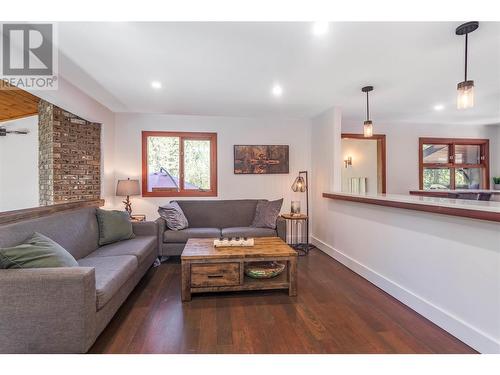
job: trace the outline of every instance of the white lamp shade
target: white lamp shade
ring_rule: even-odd
[[[132,180],[128,179],[126,180],[118,180],[116,191],[116,196],[125,196],[140,195],[140,187],[139,180]]]

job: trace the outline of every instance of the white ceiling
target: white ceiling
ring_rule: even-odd
[[[334,105],[341,106],[345,119],[362,122],[364,116],[365,98],[359,89],[368,83],[376,87],[371,97],[372,120],[379,122],[478,124],[500,123],[500,23],[484,22],[469,38],[469,78],[476,82],[476,106],[463,112],[456,109],[456,84],[463,79],[464,38],[455,35],[456,22],[420,23],[331,23],[329,33],[319,38],[311,33],[312,24],[304,22],[271,23],[63,23],[59,23],[60,74],[88,94],[115,112],[141,112],[203,115],[312,117]],[[274,82],[279,82],[285,91],[280,99],[269,94]],[[149,83],[154,80],[162,81],[163,88],[154,91]],[[432,108],[439,103],[446,107],[438,113]]]

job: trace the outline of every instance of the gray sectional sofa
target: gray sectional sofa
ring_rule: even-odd
[[[286,232],[286,224],[285,220],[279,217],[277,221],[277,229],[251,227],[255,214],[257,203],[260,201],[256,199],[248,199],[244,200],[182,200],[176,201],[183,211],[189,223],[189,227],[185,229],[177,231],[169,230],[163,217],[156,220],[159,225],[158,238],[160,255],[165,256],[180,255],[182,252],[186,243],[189,238],[249,237],[261,237],[278,236],[285,240]]]
[[[65,248],[79,262],[79,267],[27,269],[0,269],[0,353],[83,353],[88,350],[139,281],[154,262],[158,254],[158,243],[157,224],[153,222],[133,223],[135,238],[99,247],[98,242],[99,234],[95,208],[84,208],[6,225],[0,227],[0,248],[16,245],[24,240],[34,232],[39,232],[51,238]]]

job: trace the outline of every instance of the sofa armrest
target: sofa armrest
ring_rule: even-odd
[[[95,284],[95,269],[86,267],[65,267],[63,268],[17,269],[0,270],[0,353],[85,353],[95,340],[96,293]]]
[[[167,229],[166,222],[163,218],[160,217],[154,221],[158,224],[158,253],[162,255],[163,239],[164,233]]]
[[[287,242],[286,237],[286,221],[284,218],[280,217],[278,217],[277,220],[276,225],[277,223],[277,229],[276,227],[278,237],[279,237],[285,242]]]
[[[156,221],[146,221],[142,222],[133,222],[132,225],[133,231],[135,235],[140,236],[157,236],[158,234],[158,225]]]
[[[160,217],[154,221],[158,224],[158,234],[160,237],[163,236],[164,231],[167,229],[166,224],[166,220]]]

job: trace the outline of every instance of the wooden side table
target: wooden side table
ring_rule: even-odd
[[[309,243],[309,219],[307,215],[301,214],[282,214],[281,217],[287,221],[287,225],[286,226],[288,231],[288,221],[290,224],[290,241],[289,245],[296,250],[303,252],[303,255],[307,255],[311,247]],[[306,227],[306,243],[301,243],[298,239],[295,243],[294,238],[294,234],[297,235],[299,234],[299,223],[303,223]],[[286,236],[288,237],[288,232]]]

